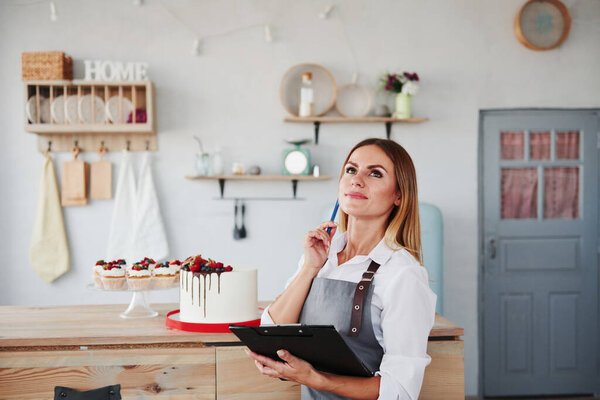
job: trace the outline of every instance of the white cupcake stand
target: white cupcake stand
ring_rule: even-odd
[[[175,284],[171,287],[165,288],[153,288],[145,290],[139,290],[119,289],[109,290],[95,287],[93,283],[87,286],[97,290],[108,292],[132,292],[132,298],[127,308],[123,312],[119,314],[120,317],[126,319],[152,318],[158,316],[158,312],[154,311],[150,306],[148,299],[148,292],[153,291],[177,289],[179,285]]]

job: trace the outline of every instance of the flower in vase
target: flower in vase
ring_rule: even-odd
[[[395,93],[416,94],[418,90],[418,85],[419,77],[417,73],[402,72],[404,73],[392,73],[394,74],[387,73],[383,75],[380,79],[381,87],[384,91]],[[408,85],[406,89],[403,88]]]

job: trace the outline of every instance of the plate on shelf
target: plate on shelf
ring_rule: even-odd
[[[93,123],[100,124],[104,123],[106,119],[105,104],[103,100],[98,96],[94,96],[94,102],[95,120],[92,120],[92,95],[85,95],[80,98],[78,107],[79,115],[81,119],[82,123],[87,124]]]
[[[32,123],[37,123],[37,112],[38,114],[36,96],[34,95],[28,99],[25,109],[28,120]],[[40,104],[40,123],[50,123],[50,103],[48,99],[44,97],[40,96],[39,102]]]
[[[113,96],[108,99],[106,107],[106,111],[111,122],[116,123],[126,123],[128,119],[129,115],[133,110],[133,105],[131,101],[126,97]],[[119,113],[119,103],[120,97],[122,100],[122,106],[120,116]]]
[[[280,86],[280,96],[282,104],[289,114],[297,117],[299,115],[300,93],[303,72],[312,72],[312,84],[314,95],[314,112],[315,116],[320,116],[324,115],[334,107],[336,99],[336,84],[332,74],[325,68],[317,64],[304,63],[291,67],[285,74],[282,79]]]
[[[369,90],[365,86],[355,83],[349,83],[342,86],[338,89],[336,104],[335,106],[338,113],[343,117],[356,118],[367,116],[371,108],[371,95]]]
[[[63,95],[58,95],[52,102],[50,111],[53,119],[55,123],[62,124],[66,123],[65,116],[65,99]],[[74,103],[71,101],[70,106],[74,109],[70,112],[74,112],[76,116],[77,111]]]
[[[65,121],[72,124],[76,124],[79,123],[78,109],[77,100],[77,96],[68,96],[66,101],[65,112]]]

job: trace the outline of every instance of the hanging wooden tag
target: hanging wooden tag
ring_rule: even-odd
[[[112,198],[112,163],[103,159],[104,154],[106,154],[107,150],[104,146],[101,146],[98,152],[101,159],[91,164],[91,172],[90,179],[91,183],[90,198],[99,200]]]
[[[61,202],[62,206],[71,206],[86,205],[88,201],[87,196],[87,181],[88,163],[77,159],[77,155],[79,154],[79,149],[76,145],[72,151],[74,158],[72,161],[67,161],[63,163],[63,168],[61,190]]]

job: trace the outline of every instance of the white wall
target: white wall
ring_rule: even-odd
[[[350,80],[353,72],[352,58],[344,41],[339,18],[345,20],[348,36],[358,57],[360,81],[374,87],[378,75],[385,71],[417,71],[422,78],[421,92],[413,99],[414,115],[431,118],[430,123],[393,127],[393,138],[407,148],[417,165],[421,200],[439,206],[444,217],[445,316],[465,329],[466,394],[476,394],[478,380],[477,327],[477,148],[478,110],[485,108],[544,107],[600,107],[600,28],[600,2],[595,0],[567,1],[574,19],[571,36],[559,50],[535,53],[518,43],[512,31],[513,18],[524,0],[398,1],[340,1],[330,20],[316,18],[330,1],[259,0],[255,1],[167,1],[163,2],[202,37],[249,24],[271,22],[275,42],[266,44],[260,27],[205,41],[201,56],[189,55],[194,35],[153,0],[138,8],[129,1],[56,1],[60,20],[50,23],[48,4],[11,1],[0,3],[0,175],[1,179],[0,216],[0,304],[27,305],[125,303],[129,296],[87,290],[91,265],[105,253],[112,201],[93,201],[86,207],[64,209],[72,260],[71,270],[52,284],[44,284],[28,266],[28,248],[33,222],[42,158],[36,151],[36,137],[23,131],[22,86],[20,79],[20,52],[61,49],[77,59],[102,59],[149,62],[149,75],[155,84],[160,151],[155,156],[155,176],[173,255],[180,258],[197,252],[231,263],[242,262],[256,265],[260,270],[259,299],[271,299],[279,292],[301,256],[301,236],[319,222],[324,210],[336,197],[336,181],[299,184],[298,194],[308,200],[299,202],[250,202],[247,211],[248,239],[239,242],[232,239],[233,213],[231,202],[212,200],[218,193],[218,184],[186,181],[183,176],[191,171],[196,147],[190,136],[198,133],[210,146],[222,145],[228,166],[232,161],[259,164],[265,173],[278,173],[285,137],[312,137],[311,125],[283,124],[286,114],[279,102],[278,89],[283,72],[298,62],[317,62],[331,69],[339,85]],[[319,146],[309,146],[323,174],[337,175],[346,152],[358,141],[369,136],[385,137],[381,125],[323,125]],[[290,195],[290,183],[236,183],[226,186],[228,195]],[[176,291],[152,295],[155,301],[177,301]],[[57,165],[71,156],[56,154]],[[111,153],[109,157],[118,167],[119,155]],[[81,158],[94,162],[96,155],[88,153]],[[80,62],[75,69],[76,77],[83,77]]]

